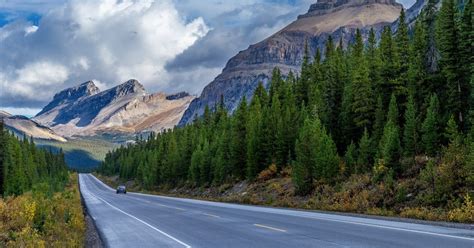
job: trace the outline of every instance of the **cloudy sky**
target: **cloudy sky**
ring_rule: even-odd
[[[310,4],[317,0],[91,0],[0,0],[0,108],[14,114],[34,115],[50,100],[56,92],[92,79],[103,90],[132,78],[138,79],[150,92],[161,91],[172,93],[184,90],[194,94],[199,94],[203,87],[221,72],[227,60],[241,50],[267,37],[307,11]],[[403,4],[408,7],[414,0],[404,0]]]

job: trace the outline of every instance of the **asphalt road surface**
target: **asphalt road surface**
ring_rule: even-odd
[[[222,203],[130,193],[117,195],[114,189],[107,186],[90,174],[80,174],[80,189],[90,214],[95,221],[104,243],[109,247],[219,247],[272,247],[391,247],[453,247],[458,248],[465,247],[474,248],[474,230],[460,229],[382,220],[294,210]]]

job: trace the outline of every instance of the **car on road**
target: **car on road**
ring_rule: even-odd
[[[126,188],[125,186],[121,185],[117,187],[116,193],[118,194],[122,193],[125,194],[127,193]]]

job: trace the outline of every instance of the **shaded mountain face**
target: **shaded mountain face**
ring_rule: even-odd
[[[56,132],[67,137],[76,135],[81,136],[91,136],[103,134],[131,134],[152,131],[159,131],[175,126],[194,97],[186,93],[180,93],[169,96],[161,93],[153,94],[148,94],[143,86],[136,80],[132,79],[118,86],[102,92],[90,81],[73,88],[67,89],[55,95],[54,99],[36,116],[34,120],[52,129]]]
[[[91,81],[88,81],[76,87],[70,88],[62,91],[56,94],[53,99],[48,105],[44,107],[42,111],[36,115],[41,115],[50,110],[59,106],[77,101],[82,98],[90,96],[96,94],[100,92],[99,88]]]
[[[179,125],[184,125],[191,122],[195,116],[202,115],[206,106],[213,106],[219,101],[221,94],[224,98],[225,104],[229,111],[234,111],[241,99],[245,96],[250,99],[256,87],[261,80],[267,87],[273,68],[278,67],[285,76],[291,71],[298,73],[303,60],[305,43],[307,43],[311,54],[315,54],[317,49],[324,50],[326,40],[331,35],[334,41],[342,40],[345,45],[354,40],[356,29],[360,29],[363,36],[367,38],[369,32],[372,27],[379,31],[384,26],[392,23],[399,17],[402,5],[392,0],[321,0],[311,6],[307,14],[299,15],[298,19],[270,37],[261,42],[251,46],[246,50],[240,52],[229,60],[222,73],[206,86],[199,98],[195,99],[191,104],[181,120]]]

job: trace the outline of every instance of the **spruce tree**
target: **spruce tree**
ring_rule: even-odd
[[[413,96],[415,105],[417,108],[419,114],[425,113],[427,108],[427,104],[425,104],[425,100],[426,96],[432,94],[435,89],[431,87],[427,82],[426,59],[426,53],[428,49],[427,44],[427,39],[425,29],[421,20],[417,20],[415,23],[413,38],[413,40],[410,44],[410,61],[407,75],[408,81],[409,94]]]
[[[399,61],[399,65],[397,73],[398,78],[396,79],[397,85],[397,93],[398,103],[403,107],[407,99],[408,89],[407,90],[408,82],[408,73],[410,60],[409,37],[408,30],[408,26],[406,22],[405,10],[402,7],[398,23],[398,27],[395,38],[396,44],[397,54]]]
[[[370,167],[372,154],[371,150],[371,141],[367,129],[365,129],[363,135],[360,140],[358,145],[359,149],[358,150],[357,165],[356,172],[359,173],[364,173],[368,171]]]
[[[308,104],[309,100],[309,96],[311,81],[311,73],[312,75],[311,69],[312,67],[310,61],[309,48],[307,43],[306,41],[305,45],[302,65],[301,70],[301,75],[296,85],[296,95],[298,100],[302,103]]]
[[[387,117],[387,120],[391,122],[395,125],[398,125],[399,121],[399,112],[398,108],[397,99],[394,94],[392,94],[389,105]]]
[[[296,158],[294,166],[294,178],[298,193],[304,194],[308,193],[312,188],[313,179],[321,179],[329,181],[333,181],[338,172],[339,160],[336,147],[330,136],[329,136],[317,116],[314,120],[306,119],[303,126],[300,131],[295,150],[296,152]]]
[[[437,96],[433,95],[430,99],[430,103],[427,112],[426,117],[422,125],[422,139],[424,150],[428,155],[433,156],[437,154],[439,138],[438,133],[439,129],[438,125],[439,117],[438,113],[439,109],[439,104]]]
[[[382,32],[379,48],[380,52],[381,64],[381,79],[382,83],[377,91],[381,94],[383,102],[384,107],[388,106],[388,102],[392,94],[395,91],[393,83],[396,79],[396,73],[397,69],[396,48],[393,41],[392,36],[392,31],[390,26],[385,26]]]
[[[379,141],[382,136],[384,127],[386,122],[386,111],[385,113],[381,95],[380,94],[377,98],[376,108],[375,113],[375,119],[372,131],[373,141],[377,146],[379,142]]]
[[[406,110],[404,116],[405,116],[403,136],[404,155],[408,157],[412,157],[412,158],[416,155],[417,151],[418,138],[417,127],[417,123],[415,103],[413,95],[410,95],[407,103]]]
[[[357,151],[354,142],[351,142],[346,151],[344,156],[345,168],[345,173],[346,175],[350,175],[356,171],[357,161]]]
[[[354,121],[359,130],[360,135],[365,128],[371,128],[374,112],[374,96],[372,90],[372,86],[369,77],[369,71],[366,59],[364,55],[364,45],[360,31],[357,29],[356,36],[356,40],[353,49],[352,59],[353,59],[352,73],[353,95],[352,111],[354,112]]]
[[[401,154],[401,148],[399,135],[398,118],[398,106],[396,102],[396,98],[393,93],[390,102],[386,125],[385,125],[383,134],[380,141],[378,154],[378,158],[383,159],[384,163],[388,168],[392,169],[396,172],[400,172],[399,161]]]
[[[258,95],[254,95],[250,108],[249,113],[247,127],[247,134],[246,138],[247,142],[247,156],[246,177],[251,180],[255,178],[261,166],[261,161],[267,158],[261,156],[262,132],[262,110],[260,102],[260,99]]]
[[[245,174],[247,151],[246,136],[247,138],[247,123],[248,119],[247,106],[247,101],[245,95],[239,105],[232,119],[232,128],[230,148],[230,159],[229,163],[233,169],[233,174],[238,178],[243,178]]]
[[[458,48],[459,33],[456,24],[456,6],[454,0],[443,0],[437,19],[436,34],[437,47],[440,53],[440,64],[442,73],[446,81],[445,88],[445,95],[443,100],[445,111],[443,118],[445,120],[454,114],[458,123],[463,127],[467,110],[463,108],[463,94],[462,89],[465,89],[471,86],[463,85],[468,82],[460,82],[459,71],[463,67],[459,63],[460,54]]]
[[[381,62],[379,52],[377,46],[377,40],[375,32],[373,28],[371,28],[368,39],[368,44],[366,54],[366,59],[368,63],[369,73],[369,78],[372,85],[372,90],[374,90],[374,95],[381,93],[376,91],[377,90],[378,90],[381,84],[381,77],[380,73],[381,69]]]
[[[462,90],[462,97],[463,109],[469,109],[469,119],[471,126],[474,122],[474,51],[474,26],[473,28],[474,5],[473,0],[467,0],[462,15],[460,27],[460,37],[459,41],[460,57],[460,64],[462,67],[460,71],[461,75],[460,76],[461,85],[464,86],[461,90]],[[465,131],[468,125],[468,119],[465,126],[461,127]]]

